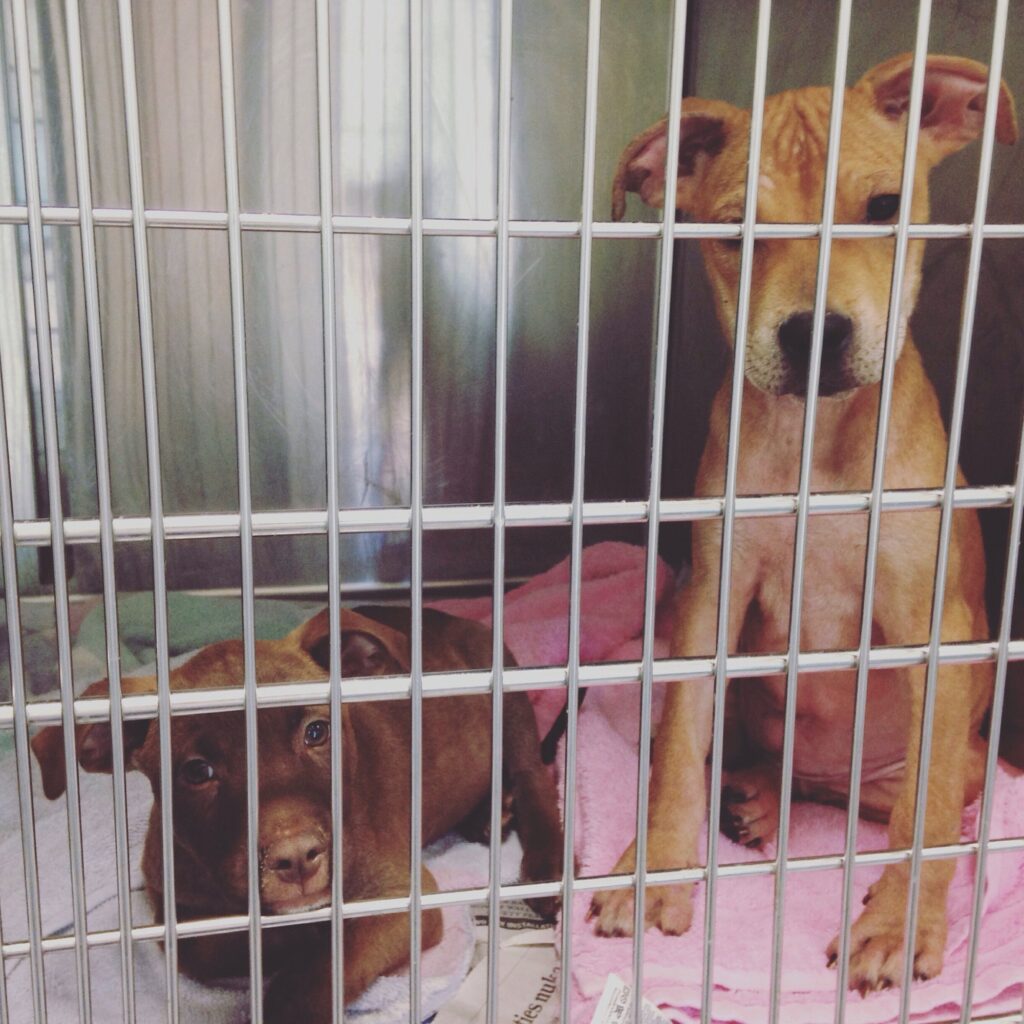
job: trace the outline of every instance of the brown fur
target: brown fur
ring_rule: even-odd
[[[784,351],[782,327],[790,317],[813,309],[818,242],[762,239],[755,244],[738,469],[738,494],[795,493],[798,482],[807,369]],[[892,238],[835,241],[828,285],[828,309],[850,322],[844,343],[823,358],[812,471],[814,491],[870,490],[894,246]],[[648,867],[663,869],[699,864],[698,835],[706,813],[705,762],[710,747],[713,694],[710,681],[672,685],[653,748]],[[880,64],[845,94],[835,221],[863,223],[871,197],[899,192],[911,58],[905,55]],[[870,675],[861,806],[864,814],[888,822],[892,847],[911,845],[924,690],[922,666]],[[758,221],[815,222],[821,211],[831,90],[807,87],[767,99],[756,212]],[[957,841],[964,804],[979,791],[984,748],[979,732],[991,696],[989,665],[944,665],[938,675],[925,832],[927,845]],[[787,649],[794,538],[793,519],[742,519],[735,524],[727,650],[777,652]],[[909,243],[884,476],[887,489],[941,487],[948,441],[936,399],[906,325],[919,287],[923,241]],[[726,777],[722,824],[734,837],[755,846],[776,833],[785,678],[736,681],[728,692],[730,718],[738,722],[746,766]],[[858,647],[868,517],[814,515],[808,521],[801,650],[849,649]],[[700,221],[736,221],[743,213],[750,114],[717,101],[685,100],[676,206]],[[882,520],[874,601],[873,644],[921,644],[928,640],[939,519],[938,512],[888,513]],[[816,673],[799,681],[794,769],[796,795],[840,803],[847,799],[854,691],[852,673]],[[979,135],[984,108],[986,68],[963,58],[929,56],[913,200],[912,221],[928,221],[928,172],[943,158]],[[906,863],[886,867],[851,935],[850,985],[863,992],[900,983],[904,922],[909,872]],[[674,658],[715,654],[721,522],[694,524],[692,583],[680,595],[671,651]],[[984,562],[977,516],[958,511],[953,526],[941,638],[946,642],[985,638]],[[918,977],[933,977],[942,967],[951,861],[929,861],[923,868],[914,968]],[[664,197],[665,122],[642,133],[624,152],[613,192],[613,213],[621,217],[628,190],[657,206]],[[722,328],[730,338],[735,326],[740,247],[726,240],[701,242]],[[723,494],[730,402],[728,380],[715,399],[695,492],[702,496]],[[690,886],[648,887],[645,920],[672,934],[688,929],[692,915]],[[621,934],[632,931],[632,896],[625,890],[597,895],[591,908],[600,933]],[[1017,138],[1012,98],[1001,86],[996,137],[1006,144]],[[616,870],[633,870],[632,846]]]
[[[247,913],[245,730],[242,712],[173,716],[175,907],[181,920]],[[330,719],[327,707],[260,709],[258,723],[261,905],[264,913],[281,913],[329,904],[331,893],[330,743],[307,745],[307,727]],[[409,895],[410,707],[406,700],[343,704],[343,883],[346,901]],[[423,702],[423,841],[428,844],[489,805],[491,752],[491,702],[488,696],[448,696]],[[553,781],[541,761],[534,713],[525,693],[504,697],[504,769],[524,850],[523,874],[528,880],[554,880],[561,874],[561,829]],[[272,979],[266,1003],[266,1020],[331,1021],[330,937],[325,925],[268,929],[263,936],[264,969]],[[342,677],[409,673],[409,609],[373,607],[342,611]],[[380,975],[403,968],[409,957],[409,914],[346,920],[343,1001],[350,1002]],[[259,682],[323,680],[329,661],[329,622],[326,610],[280,641],[256,642],[256,669]],[[487,668],[491,659],[491,636],[485,627],[428,609],[424,611],[424,671]],[[128,764],[151,779],[155,800],[144,845],[143,869],[147,890],[158,913],[162,902],[159,734],[152,722],[126,722],[125,741]],[[191,939],[179,948],[180,969],[201,980],[248,973],[248,935],[237,933]],[[243,644],[234,640],[208,646],[171,673],[171,690],[238,686],[244,677]],[[47,797],[56,798],[65,788],[62,730],[51,726],[33,738]],[[111,771],[110,726],[104,723],[78,726],[76,740],[80,765],[90,771]],[[216,781],[190,786],[183,765],[198,756],[215,767]],[[423,913],[422,945],[425,950],[441,941],[441,911]],[[125,693],[154,692],[155,677],[123,679]],[[107,694],[106,680],[87,688],[86,695]],[[423,892],[437,891],[435,882],[424,868]],[[549,900],[540,909],[553,914],[556,904]]]

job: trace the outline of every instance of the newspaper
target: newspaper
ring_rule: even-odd
[[[591,1024],[627,1024],[631,1021],[633,1008],[631,987],[617,975],[611,973],[606,980],[605,987],[591,1020]],[[645,998],[642,1002],[642,1024],[668,1024],[668,1020],[655,1005]]]
[[[555,947],[555,930],[524,903],[511,901],[501,903],[499,914],[496,1024],[558,1024],[561,971]],[[487,904],[472,907],[477,940],[476,962],[456,996],[438,1011],[432,1024],[482,1024],[486,1021],[488,969],[487,954]],[[631,1024],[632,1004],[630,986],[615,974],[610,974],[590,1024]],[[668,1019],[649,1001],[644,999],[642,1024],[668,1024]]]
[[[501,903],[499,916],[497,1018],[498,1024],[557,1024],[559,1013],[560,970],[554,945],[555,930],[535,914],[526,904],[510,901]],[[487,905],[472,908],[476,927],[478,961],[464,981],[457,995],[436,1014],[433,1024],[483,1024],[487,1015]]]

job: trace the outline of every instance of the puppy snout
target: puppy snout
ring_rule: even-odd
[[[264,854],[264,865],[266,870],[272,872],[280,882],[304,888],[307,881],[317,875],[324,867],[328,853],[326,841],[311,831],[276,840],[267,847]]]
[[[795,365],[805,367],[809,363],[812,343],[813,311],[805,311],[789,316],[778,329],[779,344],[787,358]],[[853,327],[851,319],[844,315],[829,311],[824,318],[822,346],[822,364],[827,365],[836,362],[848,346],[852,336]]]

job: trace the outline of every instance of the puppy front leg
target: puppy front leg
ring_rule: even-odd
[[[381,976],[399,971],[410,962],[410,920],[407,911],[380,916],[353,918],[345,921],[343,941],[344,1005],[348,1006]],[[264,1017],[267,1024],[293,1024],[296,1020],[308,1024],[330,1024],[332,1017],[331,947],[329,940],[301,966],[281,972],[270,982],[265,999]],[[421,949],[425,951],[440,943],[443,934],[442,911],[434,908],[422,912]],[[436,881],[425,867],[422,874],[422,889],[424,893],[437,891]],[[373,894],[377,896],[397,895],[392,890]]]
[[[972,728],[971,711],[975,666],[947,665],[938,670],[928,781],[924,839],[926,845],[955,844],[959,838],[964,803],[966,775]],[[867,905],[851,930],[849,984],[862,993],[900,984],[904,968],[904,935],[910,876],[909,863],[889,865],[870,890]],[[914,977],[922,979],[932,978],[941,971],[947,934],[947,895],[955,864],[951,859],[922,862],[917,926],[914,948]],[[924,700],[925,668],[909,669],[911,712],[905,775],[889,823],[890,849],[912,846]],[[950,597],[944,618],[943,637],[969,638],[971,619],[965,604],[958,598]],[[838,956],[838,937],[828,949],[830,964]]]
[[[714,690],[710,679],[672,682],[668,688],[663,712],[653,744],[648,823],[648,869],[669,870],[690,867],[700,863],[699,834],[706,815],[705,765],[712,738]],[[701,537],[695,536],[694,551],[714,554],[695,560],[694,580],[680,595],[671,650],[673,657],[707,657],[715,651],[719,577],[715,539],[722,531],[717,524]],[[681,934],[689,928],[692,918],[692,884],[648,886],[645,895],[645,923],[667,934]],[[595,894],[588,916],[596,919],[596,932],[606,935],[629,935],[633,933],[634,901],[632,890],[617,890]],[[752,577],[733,581],[727,650],[734,651],[753,590]],[[635,871],[635,840],[616,863],[614,874]]]

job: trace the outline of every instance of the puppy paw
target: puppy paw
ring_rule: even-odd
[[[723,780],[720,827],[723,834],[733,841],[750,848],[760,849],[775,839],[778,827],[780,797],[778,770],[773,766],[758,766],[750,769],[726,773]]]
[[[901,886],[903,899],[886,887],[875,884],[866,899],[866,908],[852,927],[849,948],[849,987],[864,996],[871,992],[889,989],[901,983],[904,969],[905,889]],[[914,952],[913,977],[917,980],[926,980],[939,974],[942,968],[947,931],[945,911],[933,912],[921,905]],[[827,948],[828,966],[836,966],[839,950],[838,935]]]
[[[692,884],[680,885],[648,886],[645,891],[645,927],[656,927],[666,935],[680,935],[688,930],[692,922]],[[595,894],[586,919],[594,921],[597,934],[614,937],[619,936],[631,936],[634,932],[634,894],[632,889],[621,889]]]

